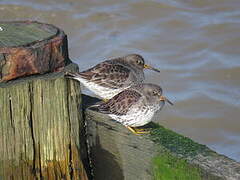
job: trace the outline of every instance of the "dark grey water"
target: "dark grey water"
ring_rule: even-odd
[[[167,106],[159,113],[156,119],[159,123],[210,147],[218,152],[240,161],[240,43],[240,0],[214,0],[210,1],[204,0],[145,0],[119,1],[109,0],[99,1],[95,0],[91,1],[83,0],[79,2],[72,0],[40,0],[33,1],[27,0],[0,0],[0,20],[24,20],[29,19],[54,24],[62,29],[67,33],[69,41],[69,51],[71,59],[79,64],[81,71],[109,57],[120,56],[130,53],[138,53],[144,56],[147,62],[161,70],[161,74],[146,71],[147,81],[162,85],[167,97],[175,103],[174,107]]]

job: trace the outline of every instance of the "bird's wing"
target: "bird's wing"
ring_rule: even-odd
[[[125,90],[116,95],[107,102],[101,103],[98,107],[98,111],[102,113],[108,114],[121,115],[126,115],[130,107],[137,103],[141,97],[141,94],[133,90],[128,89],[126,90]]]
[[[126,87],[126,82],[129,82],[130,74],[131,73],[130,70],[122,65],[114,63],[111,63],[107,61],[106,61],[99,64],[92,68],[85,71],[79,73],[79,75],[83,78],[95,83],[101,86],[110,88],[115,89],[123,87]]]

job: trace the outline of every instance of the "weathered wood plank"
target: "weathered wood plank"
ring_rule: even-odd
[[[11,176],[14,179],[37,179],[88,179],[83,165],[82,160],[87,161],[87,155],[84,137],[84,124],[81,111],[81,97],[80,86],[78,82],[64,78],[63,73],[50,73],[52,74],[26,78],[6,83],[0,83],[0,112],[1,116],[0,125],[0,130],[1,134],[0,141],[0,179],[6,179]]]
[[[84,113],[87,124],[88,144],[91,155],[91,162],[95,179],[103,179],[108,180],[113,179],[118,180],[119,179],[130,180],[134,179],[143,180],[148,179],[167,180],[182,179],[186,180],[211,179],[216,179],[233,180],[240,179],[240,163],[234,161],[222,155],[220,155],[203,145],[197,143],[188,138],[178,134],[159,125],[152,123],[150,124],[151,130],[150,135],[146,135],[138,136],[133,134],[122,125],[112,120],[107,116],[93,111],[86,108],[98,100],[96,98],[92,98],[88,96],[84,96],[83,101],[86,105]]]
[[[25,21],[23,22],[0,22],[0,27],[3,29],[0,32],[0,81],[6,81],[20,77],[33,74],[43,74],[43,73],[56,71],[62,68],[71,62],[68,57],[67,38],[64,32],[53,25],[45,24],[37,22],[29,21]]]

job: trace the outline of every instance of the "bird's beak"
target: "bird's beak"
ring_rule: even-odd
[[[169,103],[170,105],[174,105],[170,100],[163,96],[160,96],[160,101],[164,101],[165,103],[165,101]]]
[[[157,69],[152,67],[149,65],[145,64],[144,67],[145,69],[149,69],[157,72],[160,73],[160,70]]]

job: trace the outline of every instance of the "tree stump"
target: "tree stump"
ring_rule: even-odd
[[[0,22],[0,81],[6,81],[20,77],[33,74],[43,74],[43,73],[56,71],[62,68],[70,62],[68,56],[67,41],[67,37],[62,30],[59,29],[52,25],[39,23],[37,22],[25,21],[27,22]]]
[[[240,179],[240,163],[237,162],[225,156],[219,154],[213,151],[204,145],[199,144],[188,138],[174,132],[154,123],[150,123],[146,128],[150,128],[151,133],[148,135],[135,135],[122,125],[113,120],[106,115],[93,111],[87,108],[88,106],[97,102],[97,99],[87,96],[83,96],[83,104],[85,104],[84,110],[85,118],[87,125],[87,130],[88,148],[90,152],[90,159],[91,165],[95,179],[113,180],[131,180],[135,179],[140,180],[146,180],[150,179],[159,180],[227,180],[235,180]]]
[[[81,179],[85,180],[88,179],[83,163],[88,161],[84,135],[84,122],[82,117],[81,98],[80,86],[78,82],[64,78],[63,72],[53,72],[63,67],[70,62],[67,55],[67,39],[63,32],[53,26],[34,22],[15,22],[13,23],[0,23],[0,27],[4,30],[0,32],[0,72],[2,81],[9,81],[0,83],[0,163],[0,179]],[[45,72],[52,72],[46,75],[38,75],[20,78],[16,80],[11,79],[32,74],[41,74]],[[69,68],[73,71],[77,71],[77,67],[70,63],[65,69]]]

